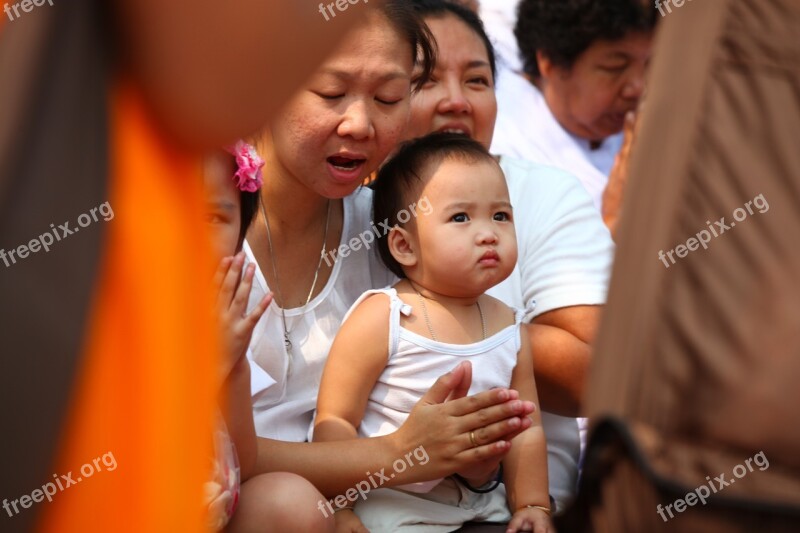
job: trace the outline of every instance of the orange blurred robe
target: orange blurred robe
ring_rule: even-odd
[[[204,531],[205,519],[201,487],[210,474],[212,420],[217,388],[218,333],[211,312],[210,275],[213,271],[203,218],[201,160],[174,147],[162,135],[139,92],[129,85],[119,84],[111,91],[111,138],[110,201],[116,216],[108,225],[100,274],[89,321],[84,355],[71,398],[72,403],[53,472],[82,478],[80,467],[111,451],[118,467],[108,472],[102,462],[91,477],[56,494],[51,504],[44,500],[39,532],[149,532]]]

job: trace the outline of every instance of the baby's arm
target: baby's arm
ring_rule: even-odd
[[[537,533],[544,533],[552,530],[548,516],[543,510],[528,506],[538,506],[550,509],[547,467],[547,453],[544,431],[542,426],[538,399],[534,377],[533,361],[526,328],[520,328],[521,344],[517,364],[513,372],[511,386],[520,392],[520,399],[533,401],[537,408],[530,416],[533,422],[532,426],[516,437],[504,462],[504,480],[507,491],[509,507],[513,516],[508,531],[533,531]]]
[[[324,369],[319,391],[313,441],[331,441],[357,438],[357,429],[361,422],[370,392],[387,363],[389,330],[389,303],[387,295],[377,294],[369,297],[359,304],[344,323],[335,338]]]
[[[389,322],[389,303],[385,295],[372,295],[361,302],[344,323],[335,338],[324,369],[319,392],[313,438],[314,442],[342,440],[357,438],[357,428],[361,422],[371,390],[386,365],[388,354]],[[353,513],[351,504],[335,512],[336,532],[365,531],[359,518]]]

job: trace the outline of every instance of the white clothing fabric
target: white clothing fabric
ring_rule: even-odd
[[[401,315],[409,316],[413,306],[402,301],[394,288],[367,291],[353,307],[372,295],[382,294],[388,297],[390,310],[387,363],[371,391],[358,432],[360,437],[382,436],[393,432],[401,426],[412,409],[438,378],[463,361],[469,360],[473,367],[473,380],[469,391],[470,395],[496,387],[509,387],[516,364],[521,341],[520,328],[524,311],[516,311],[514,323],[482,341],[468,344],[452,344],[435,341],[411,331],[401,326]],[[357,502],[356,511],[367,529],[374,532],[443,532],[457,530],[463,523],[473,520],[509,521],[505,490],[498,489],[486,494],[472,493],[450,477],[374,491],[365,500]]]
[[[513,308],[530,309],[535,298],[536,308],[528,312],[524,320],[528,323],[539,314],[559,308],[577,305],[599,305],[605,302],[614,246],[608,231],[587,193],[575,178],[562,170],[504,156],[499,160],[508,184],[515,222],[518,245],[518,263],[509,278],[486,292]],[[578,420],[542,412],[542,422],[547,440],[550,495],[556,500],[558,509],[564,509],[575,493],[582,442]]]
[[[471,361],[473,378],[469,391],[471,395],[498,387],[509,387],[520,347],[520,325],[524,312],[516,311],[514,324],[481,341],[463,345],[445,343],[426,338],[401,326],[401,315],[410,316],[412,306],[403,302],[394,288],[369,290],[354,304],[353,308],[370,296],[377,294],[386,295],[389,299],[390,310],[387,364],[377,380],[370,394],[358,432],[360,437],[373,437],[386,435],[395,431],[404,423],[412,409],[439,377],[449,372],[462,361]],[[404,490],[416,492],[428,492],[442,480],[441,479],[403,486]]]
[[[256,395],[265,391],[276,382],[264,369],[254,362],[251,350],[248,347],[247,356],[251,374],[251,396],[255,397]]]
[[[615,157],[621,146],[623,136],[621,132],[605,139],[599,148],[592,150],[589,142],[567,132],[554,117],[540,91],[526,79],[506,68],[499,68],[496,86],[498,112],[494,137],[491,148],[493,153],[525,159],[563,169],[577,177],[591,197],[597,209],[601,208],[603,194]]]
[[[507,506],[507,497],[505,488],[502,483],[493,491],[483,494],[470,491],[452,478],[446,478],[430,492],[423,494],[418,494],[395,489],[381,488],[371,491],[365,500],[359,500],[355,507],[355,512],[369,531],[373,533],[444,533],[457,530],[465,523],[470,521],[507,523],[512,518]]]
[[[575,177],[561,169],[501,155],[500,163],[508,185],[513,211],[518,248],[518,262],[510,277],[486,292],[515,309],[533,309],[525,316],[525,323],[542,313],[565,307],[579,305],[599,305],[605,302],[614,248],[609,232],[587,194]],[[535,309],[531,304],[535,300]]]
[[[255,392],[252,399],[256,431],[259,436],[286,441],[301,442],[306,440],[316,404],[322,371],[334,338],[347,311],[363,292],[374,287],[383,287],[393,283],[396,277],[382,265],[374,247],[361,246],[356,250],[354,246],[347,255],[343,254],[336,260],[330,277],[324,289],[304,307],[285,310],[286,323],[293,346],[291,364],[284,345],[284,333],[281,310],[273,300],[256,326],[251,339],[249,355],[253,362],[276,381],[274,385]],[[365,243],[367,239],[359,239],[358,234],[371,231],[371,205],[372,191],[367,188],[360,188],[344,200],[344,223],[340,244],[345,245],[355,239]],[[244,245],[247,262],[257,263],[257,270],[247,309],[252,309],[269,291],[263,270],[271,265],[258,265],[247,241]]]
[[[495,49],[498,65],[509,69],[515,72],[523,71],[523,66],[514,32],[517,16],[517,7],[520,0],[482,0],[480,4],[479,12],[486,31]]]

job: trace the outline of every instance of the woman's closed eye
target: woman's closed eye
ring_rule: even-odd
[[[345,95],[342,93],[327,93],[314,91],[314,95],[315,94],[324,100],[330,100],[328,101],[336,100],[343,97]]]
[[[400,97],[401,98],[384,98],[376,97],[375,100],[381,104],[390,106],[395,105],[403,101],[404,98]]]

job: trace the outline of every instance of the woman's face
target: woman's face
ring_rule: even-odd
[[[406,137],[411,138],[419,137],[432,132],[449,131],[459,131],[482,143],[488,149],[492,139],[497,111],[493,77],[486,48],[479,36],[468,26],[454,15],[447,15],[443,17],[429,17],[425,20],[436,39],[438,47],[437,62],[432,79],[417,93],[412,96],[411,117]]]
[[[382,14],[373,13],[365,25],[350,34],[338,50],[319,68],[306,85],[291,101],[270,127],[271,141],[266,160],[276,162],[289,177],[298,180],[321,196],[329,198],[341,198],[351,193],[387,156],[400,140],[409,118],[411,77],[413,72],[412,50],[409,42],[402,37]]]
[[[219,152],[209,156],[205,159],[204,174],[204,212],[212,242],[212,249],[216,261],[220,261],[224,257],[234,255],[237,251],[241,222],[241,204],[240,195],[233,179],[234,170],[233,156]]]
[[[548,59],[540,54],[538,58],[539,68],[542,75],[540,86],[551,111],[562,127],[574,135],[590,141],[600,141],[622,130],[626,113],[635,109],[644,89],[645,72],[651,56],[652,34],[632,33],[617,41],[596,41],[578,57],[571,69],[567,69],[553,65]]]

